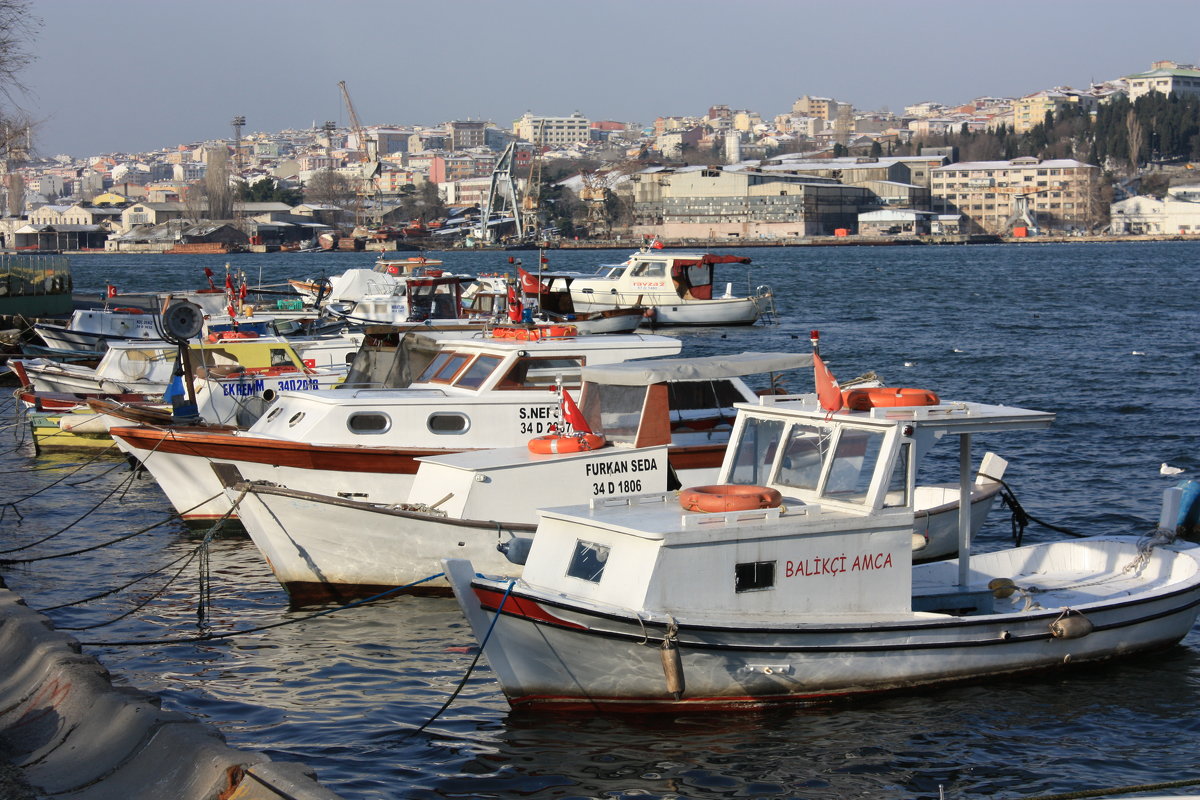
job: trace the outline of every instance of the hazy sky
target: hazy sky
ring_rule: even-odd
[[[349,122],[337,83],[345,79],[362,124],[436,124],[453,119],[488,119],[506,127],[525,112],[651,123],[659,115],[701,115],[714,103],[760,112],[766,119],[786,111],[802,95],[830,96],[863,110],[892,109],[927,100],[959,105],[981,95],[1017,96],[1058,85],[1082,86],[1148,69],[1154,59],[1200,63],[1200,0],[1159,0],[1141,5],[1109,0],[915,0],[824,0],[463,0],[439,3],[374,0],[33,0],[32,11],[45,23],[33,47],[39,59],[23,74],[31,92],[22,102],[41,122],[35,145],[44,155],[145,151],[231,135],[230,119],[243,114],[247,132],[309,127],[327,120]]]

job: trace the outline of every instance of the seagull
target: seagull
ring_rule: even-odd
[[[1131,355],[1138,356],[1144,356],[1146,352],[1142,351],[1137,351],[1135,350],[1131,352]]]
[[[952,352],[959,353],[965,352],[962,349],[958,348],[953,348]]]
[[[1160,467],[1160,474],[1165,475],[1177,475],[1185,471],[1181,468],[1172,466],[1165,462],[1163,462]]]
[[[905,361],[903,365],[906,367],[911,367],[915,366],[915,362],[909,361]]]

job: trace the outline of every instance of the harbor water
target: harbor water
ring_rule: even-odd
[[[113,672],[114,682],[157,693],[165,706],[210,722],[236,747],[308,764],[324,784],[345,798],[855,798],[1028,798],[1071,791],[1200,779],[1200,635],[1195,631],[1170,650],[1104,665],[828,705],[745,713],[667,713],[645,716],[510,712],[485,660],[476,661],[476,645],[453,599],[400,597],[319,616],[293,609],[248,538],[221,532],[209,544],[206,563],[191,555],[204,536],[177,523],[157,485],[114,455],[35,454],[12,398],[5,395],[0,447],[5,490],[0,509],[0,559],[25,561],[0,566],[7,585],[74,635]],[[1145,533],[1156,524],[1163,490],[1200,472],[1200,243],[1034,244],[939,247],[744,248],[753,265],[717,267],[718,293],[728,281],[737,295],[764,284],[775,290],[776,324],[680,331],[686,355],[810,349],[809,330],[820,329],[823,356],[839,379],[874,371],[890,385],[930,388],[943,397],[1053,410],[1058,420],[1048,431],[975,437],[974,459],[991,449],[1011,461],[1006,477],[1024,508],[1037,519],[1082,534]],[[109,283],[125,291],[199,288],[207,266],[221,279],[226,261],[258,285],[370,266],[372,253],[228,256],[73,256],[75,290],[101,295]],[[509,255],[536,267],[537,253],[435,253],[449,270],[476,273],[510,268]],[[550,269],[586,269],[622,258],[623,251],[548,251]],[[976,545],[983,550],[1012,543],[1009,511],[997,506]],[[1062,538],[1064,533],[1033,524],[1024,533],[1025,543]],[[790,376],[787,389],[812,391],[812,375]],[[949,451],[940,466],[952,476],[957,455]],[[1160,474],[1163,462],[1185,470],[1180,476]],[[253,627],[261,632],[213,638]]]

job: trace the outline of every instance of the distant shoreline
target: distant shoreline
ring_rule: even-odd
[[[661,240],[665,248],[697,250],[760,248],[938,246],[997,244],[1104,243],[1184,241],[1200,241],[1200,236],[1188,236],[1177,234],[1141,235],[1050,235],[1023,237],[979,235],[907,237],[885,236],[808,237],[803,239],[726,241],[700,240]],[[645,245],[640,242],[609,240],[587,240],[583,241],[563,241],[542,249],[549,250],[563,250],[636,249]],[[538,247],[518,248],[499,246],[481,246],[470,248],[429,247],[418,252],[504,252],[536,251]],[[62,251],[37,251],[33,254],[94,255],[165,255],[157,251],[66,250]],[[372,253],[383,255],[407,251],[375,249],[354,250],[324,250],[317,253]],[[288,251],[253,248],[241,253],[283,253]],[[31,251],[0,250],[0,254],[30,254]],[[199,254],[173,254],[174,255],[215,255]],[[230,256],[238,253],[223,253]]]

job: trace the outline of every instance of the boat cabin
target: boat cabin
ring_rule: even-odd
[[[682,344],[677,338],[648,335],[616,335],[600,337],[558,336],[523,341],[500,336],[495,332],[436,339],[413,333],[402,335],[395,349],[365,357],[361,352],[343,388],[295,395],[282,392],[272,408],[250,430],[251,434],[308,442],[351,444],[383,447],[397,444],[443,450],[524,445],[531,436],[546,435],[559,415],[559,397],[550,390],[559,386],[578,391],[583,366],[678,354]],[[405,388],[362,388],[370,376],[407,383]]]
[[[762,490],[764,507],[716,512],[685,510],[673,494],[594,500],[589,506],[545,510],[521,580],[536,590],[569,594],[592,604],[641,609],[648,619],[665,620],[685,608],[690,619],[714,623],[756,617],[866,613],[903,617],[912,615],[913,494],[917,460],[934,442],[949,435],[960,438],[961,508],[969,509],[970,441],[973,434],[1048,427],[1053,413],[969,403],[944,403],[934,406],[827,412],[811,397],[766,397],[754,406],[741,404],[717,487],[704,487],[720,498]],[[960,552],[969,553],[969,524],[962,518]],[[965,587],[968,558],[961,558],[961,585]]]
[[[591,281],[576,281],[575,290],[585,292],[605,292],[604,282],[612,285],[606,290],[628,295],[672,293],[680,299],[713,300],[714,264],[749,264],[752,260],[743,256],[648,250],[634,254],[622,264],[604,266]]]

